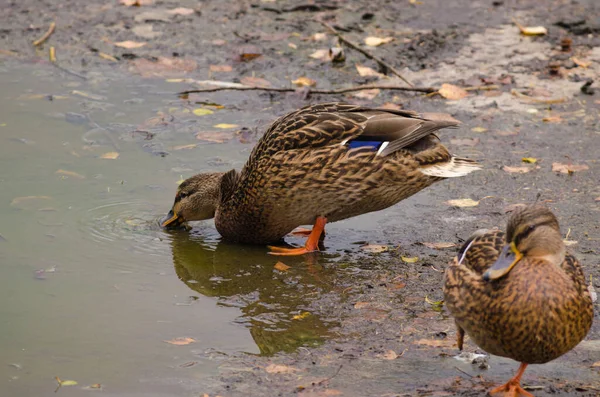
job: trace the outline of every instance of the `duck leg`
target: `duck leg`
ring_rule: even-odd
[[[455,322],[457,329],[457,346],[460,352],[461,351],[462,353],[463,348],[465,332],[463,328],[462,328],[457,324]]]
[[[524,390],[520,385],[520,381],[523,374],[528,364],[524,363],[521,363],[516,375],[505,384],[489,391],[490,395],[497,393],[503,392],[504,397],[514,397],[521,396],[530,397],[534,397],[534,395]]]
[[[289,256],[300,255],[305,254],[311,252],[318,251],[318,244],[321,236],[324,232],[324,228],[327,221],[326,217],[319,216],[317,218],[304,247],[298,248],[290,248],[269,246],[270,251],[269,254],[274,255],[280,255]]]

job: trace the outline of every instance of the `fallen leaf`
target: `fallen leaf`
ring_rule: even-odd
[[[454,100],[458,100],[464,98],[468,96],[468,92],[462,88],[455,85],[444,83],[438,91],[441,96],[447,99]]]
[[[294,43],[290,43],[292,42],[288,43],[288,47],[292,48],[293,49],[297,49],[297,45]]]
[[[392,37],[377,37],[371,36],[366,38],[365,37],[364,41],[367,46],[376,47],[390,42],[395,39]]]
[[[56,171],[55,174],[60,175],[62,175],[66,177],[70,177],[78,179],[85,179],[85,176],[82,175],[72,171],[62,170],[64,169],[60,169]]]
[[[372,244],[369,244],[361,246],[359,248],[367,252],[374,253],[380,253],[385,252],[389,250],[389,247],[386,245]]]
[[[364,77],[367,76],[372,76],[380,77],[384,76],[380,73],[369,67],[363,66],[359,64],[356,64],[355,66],[357,70],[359,75]]]
[[[146,45],[148,43],[142,42],[128,41],[124,41],[122,42],[118,42],[114,43],[114,45],[120,47],[128,49],[133,49],[142,47]]]
[[[487,131],[487,129],[483,127],[477,126],[479,127],[475,127],[471,128],[471,131],[478,133],[482,133]]]
[[[587,68],[593,63],[590,61],[583,61],[576,57],[572,57],[571,59],[577,66],[588,69]]]
[[[259,53],[250,53],[242,52],[239,56],[240,60],[245,62],[250,61],[259,57],[263,55]]]
[[[571,240],[564,239],[563,242],[565,245],[566,246],[570,246],[577,245],[579,241]]]
[[[454,145],[467,146],[471,146],[471,147],[475,146],[480,143],[480,139],[478,138],[472,138],[474,139],[468,138],[463,138],[461,139],[452,139],[451,138],[450,143]]]
[[[528,35],[532,36],[537,35],[545,35],[547,34],[547,30],[545,27],[541,26],[527,27],[522,25],[515,20],[512,21],[517,25],[522,35]]]
[[[401,256],[401,260],[406,263],[415,263],[420,259],[417,257],[407,257]]]
[[[247,86],[260,87],[266,88],[267,87],[271,87],[271,83],[267,80],[263,78],[250,76],[245,76],[247,77],[242,77],[240,80],[241,83]]]
[[[71,380],[62,380],[58,377],[56,376],[55,378],[59,385],[60,386],[73,386],[78,384],[77,381]]]
[[[311,87],[315,86],[317,82],[315,80],[305,77],[300,77],[298,79],[291,81],[293,85],[294,84],[301,87]]]
[[[102,52],[98,52],[97,55],[102,58],[108,60],[112,61],[113,62],[118,62],[118,59],[108,54]]]
[[[117,152],[108,152],[103,154],[99,157],[102,159],[116,159],[118,158],[120,154]]]
[[[171,340],[164,340],[166,343],[179,346],[187,345],[196,342],[196,340],[192,338],[186,337],[179,337]]]
[[[211,72],[231,72],[232,70],[232,66],[228,65],[211,65],[210,64],[209,69]]]
[[[192,9],[183,7],[177,7],[179,8],[172,9],[166,12],[173,15],[182,15],[182,16],[194,14],[192,13],[196,12]]]
[[[98,383],[94,384],[93,384],[86,386],[82,387],[83,390],[95,390],[102,389],[102,385]]]
[[[367,89],[369,90],[365,90],[359,91],[353,94],[354,97],[363,99],[372,100],[380,93],[380,89]]]
[[[235,124],[220,123],[213,126],[215,128],[226,129],[239,128],[240,126],[236,124]]]
[[[455,199],[446,201],[446,204],[457,207],[473,207],[478,205],[480,201],[476,201],[469,198],[465,198],[467,199]]]
[[[436,243],[426,242],[421,243],[428,248],[437,249],[445,249],[455,247],[457,246],[457,244],[449,242],[438,242]]]
[[[399,357],[397,353],[393,350],[388,350],[381,356],[383,359],[390,360],[394,360],[398,358]]]
[[[275,269],[280,271],[284,272],[288,271],[291,267],[287,265],[280,261],[278,261],[274,266]]]
[[[527,173],[531,171],[532,169],[531,167],[521,166],[504,166],[503,169],[505,172],[512,173]]]
[[[163,34],[162,32],[154,31],[154,26],[151,24],[141,24],[133,27],[131,30],[134,34],[140,37],[147,39],[154,39],[162,35]]]
[[[533,164],[537,163],[537,159],[536,158],[528,157],[523,157],[522,160],[522,162],[526,163]]]
[[[585,165],[586,164],[578,165],[570,164],[566,164],[555,162],[557,163],[552,163],[552,171],[567,174],[572,174],[572,173],[589,169],[589,166]]]
[[[518,132],[516,131],[499,131],[495,133],[500,136],[513,136],[518,135]]]
[[[316,33],[311,36],[311,40],[316,41],[320,41],[325,40],[327,35],[324,33]]]
[[[120,0],[119,2],[124,5],[127,6],[134,6],[151,5],[153,2],[153,0]]]
[[[182,150],[187,150],[196,148],[199,145],[195,144],[189,144],[185,145],[181,145],[172,147],[171,150],[175,151]]]
[[[292,318],[292,320],[300,320],[305,318],[311,315],[311,313],[309,312],[303,312],[297,315],[294,315]]]
[[[196,108],[198,109],[194,109],[192,112],[194,115],[199,116],[209,115],[215,113],[212,110],[204,108]]]
[[[308,56],[314,59],[327,60],[329,57],[329,49],[321,49],[317,50]]]
[[[232,138],[231,135],[218,131],[204,131],[196,133],[196,139],[213,143],[224,143],[228,141]]]
[[[361,301],[354,303],[354,308],[356,309],[360,309],[371,306],[370,302],[359,302]]]
[[[269,373],[279,373],[288,374],[293,373],[299,371],[297,370],[299,369],[284,365],[273,364],[271,364],[265,368],[266,372]]]
[[[559,116],[547,116],[542,119],[543,122],[554,123],[560,123],[564,120]]]
[[[453,341],[449,339],[420,339],[418,340],[413,342],[413,344],[428,346],[435,347],[451,347],[454,345],[454,341]]]
[[[429,299],[427,295],[425,297],[425,302],[431,305],[435,306],[439,306],[443,305],[444,301],[443,300],[437,301],[433,301]]]
[[[10,206],[16,207],[19,208],[23,208],[23,204],[34,202],[38,200],[49,200],[53,198],[49,196],[23,196],[21,197],[17,197],[12,200],[10,204]]]
[[[179,58],[159,57],[154,61],[142,58],[135,59],[130,63],[133,67],[134,71],[138,73],[143,77],[147,78],[160,77],[175,77],[185,75],[193,71],[197,68],[197,62],[191,59]],[[179,82],[183,82],[180,79]]]
[[[600,361],[594,363],[593,362],[592,367],[600,367]]]

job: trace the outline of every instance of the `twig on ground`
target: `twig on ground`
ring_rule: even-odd
[[[54,22],[52,22],[49,27],[49,28],[43,36],[33,42],[33,46],[38,46],[42,44],[51,36],[54,31],[56,27],[56,23]]]
[[[315,89],[311,89],[307,87],[309,94],[334,95],[365,90],[377,89],[429,93],[438,92],[434,87],[411,87],[382,85],[363,85],[361,86],[357,86],[345,88],[329,90]],[[199,93],[223,91],[227,90],[242,91],[259,91],[282,92],[294,92],[299,89],[293,88],[259,87],[249,86],[247,87],[216,87],[183,91],[178,93],[178,95],[184,95],[194,93]]]
[[[474,86],[463,88],[466,91],[476,91],[483,90],[481,91],[495,90],[499,89],[499,86],[497,85],[482,85],[480,86]]]
[[[332,26],[322,21],[320,23],[332,33],[336,35],[339,39],[341,41],[351,48],[355,50],[360,52],[367,57],[375,61],[401,79],[411,87],[414,87],[414,85],[400,74],[401,73],[392,66],[380,58],[364,49],[358,46],[358,45],[346,38]]]
[[[344,365],[340,365],[336,372],[331,376],[320,381],[315,384],[317,385],[321,385],[329,381],[338,375],[343,366]]]

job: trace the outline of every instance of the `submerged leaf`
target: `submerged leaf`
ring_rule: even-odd
[[[393,350],[387,350],[381,357],[387,360],[393,360],[398,358],[400,356]]]
[[[200,116],[209,115],[215,113],[212,110],[204,108],[198,108],[193,110],[193,114],[197,115],[195,116]]]
[[[186,337],[179,337],[171,340],[164,340],[164,342],[174,345],[182,346],[183,345],[187,345],[196,342],[196,340],[192,338]]]
[[[359,64],[356,64],[355,66],[357,70],[359,75],[364,77],[367,76],[372,76],[380,77],[384,76],[380,73],[369,67],[363,66]]]
[[[117,152],[108,152],[103,154],[99,157],[102,159],[116,159],[118,158],[120,154]]]
[[[146,45],[148,43],[142,42],[138,42],[132,41],[128,40],[130,41],[117,42],[114,43],[114,45],[120,47],[128,49],[133,49],[142,47]]]
[[[64,169],[60,169],[56,171],[55,174],[64,176],[65,177],[70,177],[78,179],[85,179],[85,176],[82,175],[72,171],[62,170]]]
[[[471,131],[478,133],[482,133],[487,131],[487,128],[482,127],[478,126],[479,127],[475,127],[471,128]]]
[[[280,261],[278,261],[274,266],[275,269],[280,271],[284,272],[288,271],[291,267],[287,265]]]
[[[374,253],[380,253],[385,252],[389,250],[389,247],[386,245],[372,244],[368,244],[360,247],[360,249],[361,249],[367,252]]]

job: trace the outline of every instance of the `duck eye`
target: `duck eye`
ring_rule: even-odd
[[[530,225],[528,228],[528,232],[529,232],[533,231],[536,227],[536,225]]]

